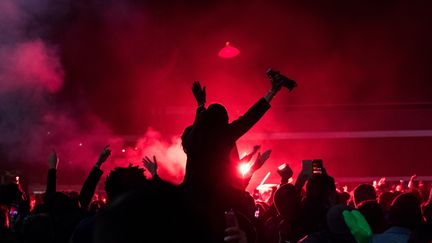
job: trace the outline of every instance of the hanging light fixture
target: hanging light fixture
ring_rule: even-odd
[[[220,50],[218,54],[218,56],[222,58],[226,58],[226,59],[235,57],[240,54],[240,51],[236,48],[230,45],[230,42],[226,42],[225,47]]]

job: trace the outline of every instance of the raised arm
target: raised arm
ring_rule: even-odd
[[[48,172],[46,190],[46,196],[50,195],[56,192],[56,170],[59,162],[55,149],[53,149],[51,154],[49,155],[48,160]]]
[[[243,189],[245,190],[249,184],[250,181],[253,175],[256,171],[262,167],[262,166],[268,159],[270,157],[271,151],[272,150],[268,149],[262,154],[260,153],[259,152],[257,157],[251,166],[247,174],[244,175],[242,185],[243,183]]]
[[[205,106],[206,100],[206,87],[204,86],[202,87],[199,81],[195,81],[192,85],[192,92],[194,96],[197,103],[197,108],[193,125],[190,126],[185,129],[182,135],[182,145],[184,150],[187,151],[188,145],[189,147],[190,136],[195,128],[195,126],[198,122],[200,119],[202,113],[206,110]]]
[[[158,166],[157,161],[155,156],[153,156],[153,160],[152,161],[149,157],[145,156],[142,160],[144,167],[149,171],[152,176],[152,180],[155,181],[159,181],[161,180],[157,172]]]
[[[280,73],[279,71],[275,71],[270,68],[266,73],[267,75],[270,78],[272,85],[271,89],[264,97],[269,103],[272,99],[281,88],[282,87],[284,87],[291,91],[296,87],[297,87],[297,83],[293,80],[281,74]]]
[[[198,107],[205,106],[206,100],[206,88],[205,86],[201,87],[201,85],[199,81],[195,81],[192,86],[192,91],[195,98],[197,102]]]
[[[258,152],[261,147],[261,145],[255,145],[253,148],[252,152],[251,152],[240,159],[241,162],[247,162],[251,161],[252,157],[257,153],[255,152]]]
[[[416,175],[412,175],[410,178],[409,182],[408,183],[408,187],[411,191],[412,190],[416,189],[414,185],[414,181],[417,176]]]
[[[100,168],[102,164],[106,161],[111,154],[111,150],[109,149],[109,145],[106,145],[100,154],[98,159],[94,166],[89,175],[86,179],[82,187],[80,192],[79,199],[81,206],[82,209],[87,209],[87,208],[91,201],[93,196],[96,189],[96,187],[103,173],[103,172]]]
[[[197,103],[197,108],[194,124],[197,122],[198,118],[203,111],[205,111],[206,97],[206,87],[204,86],[202,87],[199,81],[194,81],[194,83],[192,85],[192,92],[194,96]]]
[[[274,72],[270,77],[271,85],[271,89],[259,100],[242,116],[237,119],[230,124],[230,131],[236,141],[239,138],[254,126],[270,107],[270,103],[276,94],[280,91],[282,87],[286,87],[291,90],[296,86],[295,82],[280,74]],[[287,84],[288,81],[293,82],[292,87]]]
[[[152,161],[149,157],[145,156],[142,160],[144,167],[149,171],[152,176],[152,179],[156,179],[156,177],[160,177],[159,176],[157,172],[157,163],[156,156],[153,155],[153,159]]]

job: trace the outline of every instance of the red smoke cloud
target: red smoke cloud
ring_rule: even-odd
[[[131,146],[126,147],[126,151],[120,154],[117,152],[118,155],[113,158],[115,165],[126,166],[130,163],[142,166],[142,159],[146,156],[152,158],[152,156],[156,156],[158,163],[158,174],[165,180],[177,184],[182,182],[185,170],[186,156],[181,146],[181,141],[179,137],[173,137],[169,139],[164,138],[159,132],[149,129],[142,137],[138,138],[136,143]]]
[[[15,43],[9,46],[2,46],[0,50],[1,62],[4,65],[0,74],[0,79],[2,83],[0,90],[26,88],[29,86],[40,86],[52,93],[59,91],[63,83],[64,73],[58,57],[54,48],[48,46],[41,40],[34,40],[21,43]]]
[[[57,1],[0,1],[0,28],[2,32],[0,50],[1,110],[0,131],[3,136],[0,142],[8,148],[19,148],[16,154],[27,159],[37,157],[41,168],[51,145],[59,147],[60,156],[71,162],[69,167],[78,167],[87,173],[103,146],[109,143],[113,149],[113,158],[106,165],[107,170],[116,165],[141,164],[141,157],[156,155],[161,163],[160,174],[178,184],[183,173],[184,159],[177,137],[193,120],[195,104],[190,91],[190,84],[197,79],[207,86],[208,103],[217,102],[226,105],[232,120],[240,115],[270,88],[264,71],[269,67],[275,67],[298,81],[299,87],[289,95],[284,89],[273,101],[272,108],[239,144],[243,151],[256,144],[273,149],[271,158],[256,176],[257,181],[282,162],[289,162],[298,172],[301,159],[323,158],[330,172],[340,175],[350,174],[355,176],[388,173],[398,174],[407,172],[403,168],[407,161],[426,161],[430,139],[393,139],[292,139],[271,137],[280,133],[306,133],[412,129],[430,129],[432,117],[428,109],[407,108],[403,105],[381,108],[381,104],[391,103],[430,102],[431,54],[430,16],[427,5],[402,1],[371,3],[339,1],[328,3],[204,1],[191,5],[171,0],[169,4],[155,2],[125,1],[113,3],[109,1],[71,1],[72,10],[51,8]],[[226,40],[232,41],[242,54],[229,60],[218,58],[217,52]],[[31,13],[42,8],[36,21]],[[60,13],[67,13],[64,21],[58,21]],[[28,147],[35,148],[25,154],[19,153]],[[256,133],[267,134],[262,138],[253,138]],[[274,172],[268,181],[279,180]],[[160,133],[146,132],[149,126]],[[16,2],[25,3],[25,11]],[[26,28],[33,30],[29,39]],[[422,163],[415,163],[419,169]]]

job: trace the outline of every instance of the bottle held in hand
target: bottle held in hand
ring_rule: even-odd
[[[266,73],[268,77],[269,77],[274,80],[281,80],[282,82],[282,86],[286,88],[290,91],[292,91],[296,86],[297,88],[297,83],[293,80],[281,74],[280,75],[280,71],[276,71],[271,68],[269,68]]]

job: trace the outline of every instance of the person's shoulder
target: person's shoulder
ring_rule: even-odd
[[[392,243],[407,242],[409,239],[411,232],[409,229],[401,227],[395,227],[395,226],[388,229],[382,233],[381,234],[377,234],[373,236],[371,242],[374,243],[387,242]]]
[[[71,237],[71,242],[73,243],[78,242],[89,243],[93,242],[91,241],[95,225],[96,215],[92,215],[94,216],[87,217],[81,220],[76,227]]]

